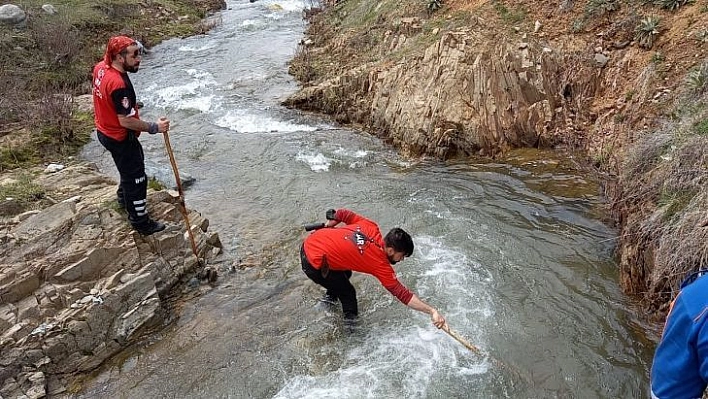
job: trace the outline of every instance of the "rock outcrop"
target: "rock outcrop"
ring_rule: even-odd
[[[131,229],[126,217],[114,201],[116,184],[87,165],[75,165],[39,178],[39,184],[57,195],[68,198],[46,209],[28,212],[2,221],[0,227],[0,397],[22,397],[37,398],[64,391],[63,377],[93,369],[146,332],[169,321],[170,312],[167,294],[182,279],[204,271],[205,262],[213,262],[222,249],[217,233],[207,233],[208,220],[191,210],[189,216],[199,253],[200,261],[193,255],[183,220],[178,209],[179,199],[176,193],[166,191],[150,192],[148,198],[151,216],[170,223],[165,231],[144,238]]]
[[[538,147],[561,141],[568,129],[573,129],[574,97],[588,94],[576,89],[574,93],[570,85],[578,89],[585,84],[579,80],[572,81],[565,75],[565,60],[558,52],[531,38],[492,38],[482,25],[444,33],[438,41],[425,49],[422,55],[412,55],[394,64],[361,65],[333,78],[304,88],[285,101],[285,105],[333,113],[339,121],[358,123],[390,140],[405,153],[413,155],[427,154],[442,158],[478,154],[489,155],[520,147]],[[404,50],[408,42],[406,34],[388,34],[381,46],[386,52]]]

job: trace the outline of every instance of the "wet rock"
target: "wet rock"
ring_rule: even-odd
[[[170,166],[166,166],[160,165],[149,160],[145,160],[145,172],[148,177],[156,180],[166,187],[176,189],[176,184],[174,172]],[[193,184],[196,180],[192,175],[184,171],[180,168],[179,172],[181,185],[184,188],[188,187]]]

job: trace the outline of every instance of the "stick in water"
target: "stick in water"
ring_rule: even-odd
[[[484,353],[481,349],[467,341],[457,333],[450,328],[447,323],[441,328],[448,334],[468,349],[473,352],[480,356],[485,356],[489,358],[494,364],[506,370],[515,374],[520,377],[527,382],[531,382],[532,380],[530,377],[524,374],[519,370],[508,365],[502,362],[488,354]]]
[[[165,145],[175,177],[179,196],[179,204],[178,208],[183,217],[191,244],[192,251],[199,265],[201,265],[194,237],[192,232],[184,199],[184,196],[178,169],[177,166],[169,139],[169,135],[166,130],[163,134]]]
[[[477,347],[467,341],[454,331],[450,329],[450,328],[446,323],[442,329],[452,337],[468,349],[483,357],[483,352]]]

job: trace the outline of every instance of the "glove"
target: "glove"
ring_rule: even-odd
[[[335,216],[336,214],[336,210],[334,209],[330,209],[326,211],[326,219],[329,220],[337,220]]]

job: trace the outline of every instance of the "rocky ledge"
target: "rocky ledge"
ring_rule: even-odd
[[[170,292],[182,281],[196,278],[215,279],[215,269],[205,264],[216,264],[222,249],[218,233],[207,233],[209,221],[193,210],[188,211],[200,261],[194,256],[183,219],[179,210],[179,195],[170,191],[149,191],[148,198],[151,216],[170,224],[165,231],[145,237],[132,230],[125,215],[114,202],[116,183],[90,165],[78,164],[53,173],[46,173],[36,178],[39,184],[62,200],[47,208],[0,219],[0,398],[17,397],[39,398],[64,393],[70,376],[91,370],[147,332],[165,325],[170,319]]]

